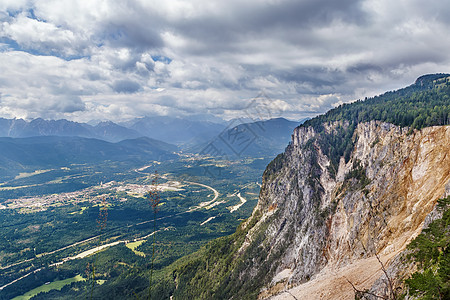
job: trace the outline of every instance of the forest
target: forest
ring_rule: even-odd
[[[361,100],[348,104],[344,104],[302,124],[303,127],[312,126],[320,131],[323,123],[346,120],[352,123],[368,122],[374,120],[391,123],[403,127],[411,127],[411,129],[419,129],[430,126],[450,125],[450,74],[435,74],[420,77],[413,85],[396,91],[387,92],[381,95]]]

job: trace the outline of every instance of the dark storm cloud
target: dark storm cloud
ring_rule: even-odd
[[[342,1],[324,0],[310,0],[308,1],[287,1],[272,5],[257,6],[251,5],[241,7],[235,7],[234,16],[230,23],[231,27],[238,32],[261,32],[268,30],[290,28],[320,27],[325,26],[336,20],[341,20],[347,23],[361,23],[365,18],[366,13],[360,9],[360,0],[346,0]],[[233,23],[236,24],[233,28]]]
[[[369,63],[359,63],[357,64],[348,66],[346,70],[348,72],[354,74],[366,74],[369,72],[374,72],[383,73],[383,69],[381,66]]]
[[[310,94],[312,93],[325,94],[331,93],[336,91],[338,87],[342,85],[346,81],[345,75],[342,71],[334,69],[330,69],[322,67],[313,67],[303,66],[305,67],[294,68],[290,70],[281,70],[276,73],[278,78],[283,81],[298,83],[297,92],[301,94],[303,93]]]
[[[139,83],[129,80],[119,80],[114,82],[113,87],[114,91],[118,93],[122,93],[131,94],[136,92],[140,90],[141,89],[141,85],[140,87]]]
[[[133,49],[141,50],[151,48],[159,48],[163,47],[163,42],[160,36],[160,26],[164,24],[164,19],[157,12],[150,10],[146,10],[142,5],[135,1],[126,0],[128,1],[117,2],[117,6],[114,8],[119,11],[101,25],[101,29],[97,31],[99,36],[105,35],[101,39],[112,46],[119,47],[127,47]]]
[[[339,20],[348,23],[352,23],[361,24],[365,23],[367,16],[365,12],[361,10],[360,4],[361,0],[346,0],[342,1],[324,0],[309,0],[307,1],[290,1],[280,2],[279,5],[268,5],[260,7],[254,7],[250,6],[244,11],[240,9],[237,10],[237,17],[234,21],[244,25],[246,29],[252,32],[257,32],[272,31],[273,29],[282,31],[289,28],[307,28],[327,26],[334,21]]]
[[[361,0],[346,0],[342,1],[324,0],[308,0],[306,1],[282,1],[272,4],[261,4],[253,2],[243,2],[238,5],[225,5],[219,15],[212,13],[198,18],[177,20],[171,25],[184,36],[201,43],[191,49],[185,49],[199,55],[213,54],[219,51],[246,51],[237,45],[245,40],[270,36],[276,40],[280,35],[286,38],[283,32],[288,31],[292,33],[301,32],[309,28],[326,26],[335,21],[341,21],[347,23],[363,24],[367,22],[368,16],[366,12],[361,9]],[[291,36],[294,41],[299,37],[295,34]]]
[[[110,24],[105,28],[106,30],[105,32],[108,44],[117,47],[129,47],[135,49],[155,48],[162,47],[163,43],[159,35],[151,30],[147,28],[139,28],[135,23],[127,22],[117,24]]]
[[[71,113],[80,111],[84,111],[86,108],[85,104],[81,99],[79,96],[64,96],[58,98],[54,100],[55,102],[53,105],[49,106],[49,109],[59,112],[66,113]]]

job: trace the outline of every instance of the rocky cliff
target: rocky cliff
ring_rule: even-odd
[[[367,290],[378,295],[384,295],[392,289],[386,288],[385,272],[391,279],[393,288],[401,287],[402,277],[414,271],[414,264],[403,261],[405,248],[439,213],[435,208],[437,200],[450,193],[450,74],[433,74],[422,76],[409,87],[364,100],[342,105],[310,120],[295,129],[285,152],[277,156],[266,168],[258,202],[251,217],[242,223],[234,234],[214,241],[184,261],[167,276],[160,289],[175,299],[305,299],[354,299],[356,290]]]
[[[347,122],[324,123],[320,133],[313,126],[296,128],[291,142],[284,153],[276,158],[268,167],[264,175],[259,203],[250,219],[241,226],[247,233],[238,253],[252,258],[240,269],[239,278],[246,280],[257,277],[261,270],[265,270],[264,287],[259,292],[260,299],[279,294],[276,299],[292,299],[292,295],[309,299],[353,299],[352,283],[359,289],[369,289],[382,274],[381,265],[376,258],[375,253],[387,267],[413,238],[420,233],[426,218],[433,210],[437,199],[449,193],[450,181],[450,126],[435,126],[413,131],[387,123],[371,121],[350,128]],[[331,156],[333,145],[326,144],[333,137],[341,137],[345,131],[352,132],[347,158],[341,155],[336,165],[336,158]]]

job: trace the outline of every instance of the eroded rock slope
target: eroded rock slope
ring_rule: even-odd
[[[358,272],[358,268],[370,268],[369,263],[355,264],[370,260],[376,253],[388,264],[421,230],[425,219],[435,206],[437,199],[443,196],[450,183],[450,126],[429,127],[408,133],[408,129],[376,121],[358,124],[354,131],[347,158],[341,157],[339,164],[333,163],[330,148],[324,147],[325,140],[343,130],[348,130],[349,124],[342,122],[323,124],[325,130],[319,134],[313,127],[300,127],[295,130],[291,142],[286,151],[270,164],[265,173],[258,206],[246,224],[248,232],[238,254],[243,255],[247,250],[256,248],[261,257],[255,257],[240,272],[241,279],[248,279],[258,275],[262,267],[267,271],[259,298],[265,298],[319,277],[327,282],[327,271],[343,269],[352,265],[356,268],[352,272]],[[379,276],[371,274],[371,280],[359,280],[361,289],[369,288]],[[353,290],[350,284],[346,283],[342,296],[351,294]],[[331,294],[323,293],[317,298],[332,299]],[[372,267],[376,267],[379,263],[372,259]],[[299,293],[300,289],[292,290]]]

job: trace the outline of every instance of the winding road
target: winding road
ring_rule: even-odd
[[[242,194],[239,192],[237,195],[237,196],[240,200],[241,201],[240,203],[236,205],[231,207],[230,209],[230,213],[232,213],[237,210],[244,204],[248,201],[240,195]]]

